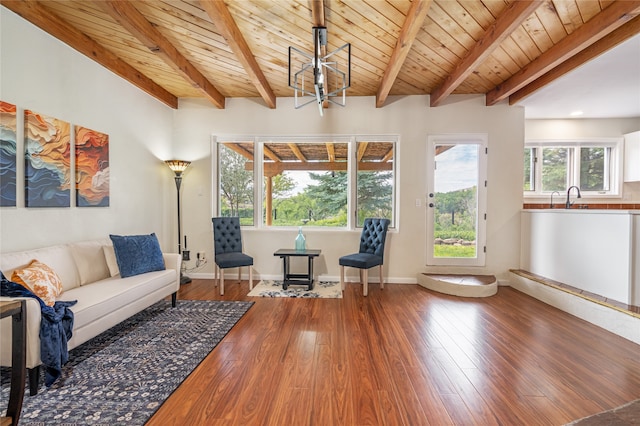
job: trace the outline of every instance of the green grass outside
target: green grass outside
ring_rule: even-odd
[[[464,258],[472,258],[476,256],[476,246],[464,246],[442,245],[434,245],[434,257],[448,257],[457,258],[455,257]]]

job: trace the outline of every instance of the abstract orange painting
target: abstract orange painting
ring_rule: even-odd
[[[25,207],[70,207],[70,187],[71,183],[70,156],[70,124],[56,118],[39,114],[29,110],[24,110],[25,168]]]
[[[75,126],[76,177],[76,205],[79,207],[105,207],[109,206],[109,135],[79,126]]]
[[[0,206],[16,207],[16,181],[17,142],[16,133],[17,129],[16,112],[16,106],[12,104],[0,101]]]

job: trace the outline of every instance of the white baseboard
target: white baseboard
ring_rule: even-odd
[[[611,332],[640,345],[640,317],[604,305],[547,285],[529,279],[512,273],[510,283],[512,287],[541,301]]]

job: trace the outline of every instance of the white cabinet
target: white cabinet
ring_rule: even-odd
[[[626,134],[624,136],[624,182],[633,182],[640,181],[640,130],[632,133]]]

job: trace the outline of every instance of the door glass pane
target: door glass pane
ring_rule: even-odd
[[[563,191],[567,189],[568,167],[568,150],[565,148],[543,148],[542,177],[542,191]]]
[[[253,225],[254,202],[253,197],[253,142],[231,142],[219,144],[218,156],[219,168],[219,210],[220,216],[231,217],[239,216],[241,225]]]
[[[434,200],[435,209],[434,216],[434,241],[433,254],[435,258],[473,258],[477,257],[476,236],[477,232],[478,190],[478,181],[479,173],[478,166],[480,145],[475,144],[457,144],[453,145],[435,145]]]

